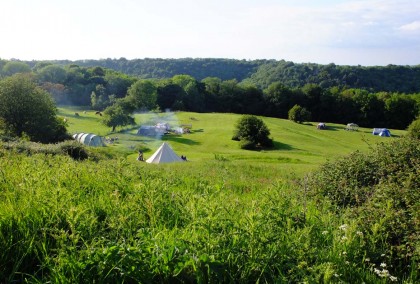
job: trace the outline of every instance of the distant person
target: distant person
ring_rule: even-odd
[[[187,157],[183,155],[181,157],[182,160],[187,161]]]
[[[138,156],[137,160],[140,161],[144,161],[143,154],[143,153],[140,149],[138,152]]]

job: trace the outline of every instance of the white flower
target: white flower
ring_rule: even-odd
[[[346,255],[347,254],[345,250],[343,253],[342,251],[342,255]]]
[[[390,281],[394,282],[397,281],[398,278],[394,276],[389,275],[391,276],[389,276]]]
[[[381,267],[385,268],[387,266],[386,263],[381,263],[380,266]]]
[[[386,254],[381,254],[381,257],[384,257],[385,255]]]
[[[389,271],[385,269],[384,269],[380,272],[382,273],[378,276],[385,277],[390,276]]]
[[[359,236],[363,236],[363,233],[361,231],[357,231],[356,234]]]
[[[333,275],[338,278],[340,276],[336,273]]]
[[[365,261],[366,262],[370,262],[370,258],[366,258]]]
[[[328,234],[328,231],[322,231],[322,235],[324,235]]]
[[[348,226],[347,224],[344,224],[340,226],[339,229],[345,231],[347,230]]]

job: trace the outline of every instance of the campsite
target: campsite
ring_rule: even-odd
[[[69,132],[74,133],[86,131],[91,131],[102,137],[118,137],[118,142],[111,144],[107,144],[106,151],[114,152],[123,157],[130,163],[136,162],[137,154],[137,148],[143,149],[145,159],[149,158],[159,147],[162,142],[167,142],[178,154],[187,156],[191,161],[200,162],[212,160],[217,156],[240,163],[250,163],[254,164],[265,163],[274,164],[283,170],[279,174],[291,173],[300,175],[318,166],[329,159],[346,155],[356,150],[365,151],[373,144],[383,141],[380,137],[372,135],[372,128],[360,128],[356,131],[345,131],[346,125],[328,123],[328,131],[317,131],[317,123],[299,125],[287,120],[266,117],[264,119],[271,130],[275,145],[274,149],[259,151],[244,151],[239,148],[237,142],[231,140],[234,125],[240,116],[235,114],[220,114],[181,112],[135,114],[136,125],[119,129],[114,134],[100,123],[100,118],[91,111],[76,118],[72,118],[68,123]],[[157,137],[137,135],[141,125],[152,125],[160,122],[165,122],[172,126],[183,125],[191,125],[191,133],[185,134],[171,134]],[[68,117],[77,110],[81,114],[83,110],[75,108],[59,108],[59,116]],[[398,137],[404,134],[404,130],[393,130],[393,136]]]
[[[396,247],[389,245],[388,229],[405,236],[417,231],[410,218],[400,219],[405,229],[401,230],[392,223],[394,209],[389,207],[386,213],[368,203],[359,203],[360,213],[349,207],[337,207],[335,212],[326,194],[317,190],[324,189],[340,202],[347,191],[335,192],[336,186],[353,183],[355,178],[361,177],[359,192],[365,189],[362,182],[369,181],[368,173],[404,176],[401,171],[411,171],[410,163],[390,160],[386,155],[368,154],[381,144],[380,152],[415,151],[409,143],[403,143],[404,130],[392,130],[392,138],[372,134],[372,129],[360,127],[353,131],[345,131],[346,125],[329,123],[325,130],[319,131],[316,122],[300,124],[284,119],[262,117],[270,129],[275,147],[256,151],[243,150],[231,138],[239,114],[178,112],[170,113],[135,113],[136,125],[117,128],[115,132],[100,123],[100,117],[91,110],[59,107],[58,116],[66,117],[69,133],[90,133],[108,139],[102,147],[70,144],[80,151],[87,151],[92,158],[80,161],[61,155],[47,156],[35,146],[21,144],[30,154],[2,151],[1,168],[3,187],[0,214],[2,237],[13,234],[14,238],[0,238],[3,249],[1,266],[8,271],[26,271],[30,277],[10,273],[7,279],[24,279],[36,283],[36,279],[78,282],[204,282],[208,283],[233,282],[353,282],[383,283],[383,277],[418,279],[416,258],[404,260]],[[185,134],[170,133],[157,137],[137,135],[141,125],[153,125],[159,121],[174,125],[190,124],[190,132]],[[145,159],[153,158],[159,147],[166,143],[179,156],[188,156],[188,162],[157,164],[137,161],[138,151],[142,151]],[[418,192],[402,192],[411,212],[416,212]],[[310,172],[316,173],[318,185],[311,185]],[[378,216],[381,227],[365,214]],[[377,160],[376,167],[367,166],[372,158]],[[409,241],[406,250],[416,243]],[[380,191],[383,187],[371,184]],[[394,267],[384,268],[383,263]]]

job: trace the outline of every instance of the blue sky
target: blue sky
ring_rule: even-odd
[[[126,58],[222,58],[249,59],[282,59],[295,62],[332,63],[339,65],[386,65],[391,64],[420,65],[420,0],[363,0],[359,1],[339,0],[297,0],[293,1],[271,0],[157,0],[151,1],[137,0],[14,0],[0,2],[0,33],[2,40],[0,46],[0,58],[28,60]]]

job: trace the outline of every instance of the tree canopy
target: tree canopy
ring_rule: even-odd
[[[13,136],[22,137],[27,136],[31,141],[47,143],[60,141],[68,138],[63,120],[58,118],[56,114],[57,110],[54,102],[48,93],[37,86],[30,77],[23,75],[16,75],[6,78],[0,81],[0,118],[2,122],[3,131],[7,134]]]
[[[255,116],[251,115],[245,115],[239,119],[235,127],[235,131],[232,139],[241,141],[241,148],[246,149],[253,149],[259,147],[269,147],[273,146],[273,141],[269,138],[270,132],[263,120]]]

